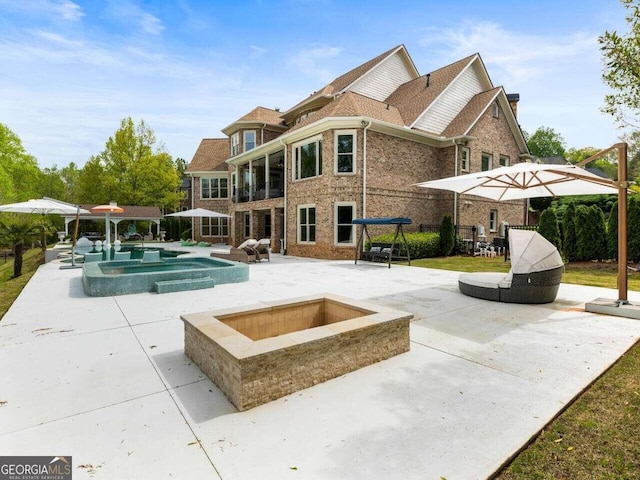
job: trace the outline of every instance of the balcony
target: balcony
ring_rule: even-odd
[[[234,188],[233,199],[233,203],[244,203],[252,201],[256,201],[275,198],[280,198],[284,197],[284,185],[280,182],[258,184],[251,186],[244,186],[237,189]]]

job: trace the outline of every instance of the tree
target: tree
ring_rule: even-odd
[[[105,170],[101,162],[100,158],[96,156],[92,156],[78,173],[76,187],[75,200],[80,203],[88,203],[103,204],[108,203],[110,199],[104,188],[104,182]]]
[[[31,218],[27,215],[8,215],[0,219],[0,245],[11,247],[14,255],[14,271],[13,278],[19,277],[22,273],[23,257],[25,246],[29,245],[37,240],[42,232],[42,225],[37,221]]]
[[[439,232],[440,236],[440,250],[442,255],[446,256],[450,255],[452,251],[455,246],[455,230],[454,225],[452,219],[450,215],[445,215],[440,226]]]
[[[542,157],[565,156],[565,142],[562,136],[552,128],[541,126],[530,136],[526,133],[527,144],[531,154],[537,157]]]
[[[605,66],[602,77],[604,81],[614,92],[605,96],[605,103],[602,111],[613,116],[616,122],[623,127],[635,123],[631,117],[636,117],[640,110],[640,70],[638,66],[638,58],[640,58],[640,5],[634,0],[620,0],[627,12],[626,19],[629,29],[627,33],[620,35],[615,31],[607,31],[598,38]]]
[[[121,204],[162,207],[166,205],[176,205],[180,199],[179,187],[181,180],[170,155],[161,147],[156,147],[155,133],[142,121],[136,126],[131,118],[121,120],[121,125],[114,135],[107,140],[105,150],[88,162],[91,173],[85,174],[86,165],[79,179],[80,187],[83,197],[87,197],[93,191],[94,198],[81,198],[85,201],[94,201],[99,204],[113,199]],[[88,188],[95,183],[95,188]]]
[[[22,144],[20,138],[5,125],[0,122],[0,204],[12,201],[22,201],[38,196],[41,179],[41,174],[35,158],[27,153]]]
[[[554,245],[560,250],[561,248],[561,239],[557,216],[555,210],[552,208],[548,208],[543,211],[540,217],[538,232],[541,235]]]
[[[562,230],[563,232],[563,239],[562,244],[565,261],[569,262],[576,261],[578,257],[577,250],[577,237],[575,220],[576,222],[576,207],[575,202],[571,201],[568,205],[562,218],[563,226]]]

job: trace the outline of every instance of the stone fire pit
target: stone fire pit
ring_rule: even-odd
[[[245,410],[404,352],[409,351],[409,324],[412,314],[330,294],[325,294],[282,301],[267,302],[254,306],[183,315],[185,330],[185,352],[225,394],[238,410]]]

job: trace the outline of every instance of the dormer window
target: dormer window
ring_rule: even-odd
[[[256,131],[254,130],[247,130],[243,132],[243,152],[246,152],[256,147]]]
[[[239,147],[240,149],[239,140],[239,133],[237,132],[231,135],[231,156],[234,156],[239,154]]]

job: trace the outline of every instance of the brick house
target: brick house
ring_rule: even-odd
[[[530,156],[516,117],[517,95],[507,95],[503,88],[493,86],[479,54],[475,54],[422,76],[418,72],[404,45],[400,45],[346,73],[284,112],[259,107],[222,130],[227,138],[203,140],[187,170],[193,178],[194,206],[226,212],[232,216],[226,229],[196,222],[193,235],[199,239],[226,238],[229,243],[237,245],[247,238],[271,238],[273,251],[285,248],[288,254],[321,258],[351,258],[358,233],[350,220],[361,217],[407,216],[416,224],[439,224],[445,214],[451,214],[457,225],[483,225],[488,239],[498,235],[502,223],[524,223],[526,203],[522,201],[497,203],[476,197],[414,187],[414,183],[512,164]]]

